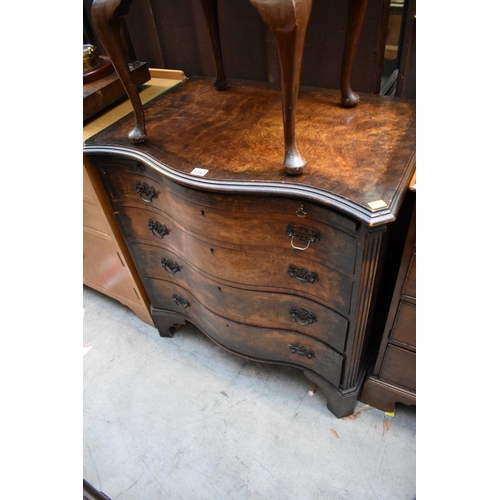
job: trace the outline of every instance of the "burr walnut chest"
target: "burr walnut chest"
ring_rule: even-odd
[[[190,79],[144,106],[149,136],[144,144],[131,144],[126,137],[134,118],[131,114],[84,142],[84,151],[100,177],[151,304],[151,315],[161,336],[171,337],[180,326],[190,321],[214,341],[231,352],[258,361],[285,364],[299,369],[325,393],[329,409],[340,418],[353,413],[370,358],[369,346],[387,227],[395,221],[415,168],[415,104],[392,98],[365,95],[356,109],[340,108],[338,91],[301,87],[297,110],[298,146],[310,160],[307,168],[301,176],[289,176],[283,169],[280,149],[282,121],[280,91],[256,82],[233,81],[224,92],[214,90],[209,79]]]

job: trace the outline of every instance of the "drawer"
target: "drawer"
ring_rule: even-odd
[[[397,313],[391,333],[391,339],[404,343],[416,349],[416,305],[401,300],[399,303]]]
[[[258,327],[294,331],[321,340],[342,353],[344,349],[348,323],[346,319],[331,309],[308,299],[283,293],[262,292],[239,288],[215,281],[194,270],[190,265],[177,255],[171,252],[151,246],[141,245],[137,248],[139,255],[143,256],[141,272],[148,284],[148,294],[153,305],[160,308],[172,285],[178,285],[189,291],[205,307],[218,315],[227,317],[238,323],[242,323]]]
[[[407,350],[389,344],[387,347],[382,366],[380,372],[379,377],[384,380],[393,384],[404,387],[413,391],[416,391],[416,354]]]
[[[93,157],[91,162],[97,165],[103,179],[108,186],[113,200],[119,203],[128,203],[136,199],[136,182],[152,183],[158,194],[167,191],[189,203],[193,202],[208,207],[217,208],[240,213],[246,212],[254,214],[260,213],[269,214],[269,196],[249,195],[236,195],[197,190],[171,182],[158,171],[137,161],[104,157]],[[282,197],[272,199],[272,212],[326,223],[356,236],[359,224],[357,221],[323,206],[303,200]],[[153,203],[160,200],[160,196],[153,198]]]
[[[408,271],[405,281],[403,289],[403,295],[405,295],[416,299],[416,253],[413,253],[412,257]]]
[[[352,223],[340,215],[311,204],[304,204],[295,200],[215,194],[188,189],[152,175],[148,175],[108,168],[102,176],[108,187],[108,193],[116,209],[123,207],[145,208],[150,207],[162,212],[173,219],[188,232],[206,238],[230,244],[273,248],[280,249],[289,248],[328,263],[348,275],[353,275],[356,261],[357,242]],[[350,226],[350,232],[331,224],[331,219],[338,222],[346,221],[344,225]]]
[[[229,247],[202,240],[186,232],[169,217],[146,210],[125,208],[117,216],[138,268],[143,268],[142,259],[151,259],[155,256],[142,255],[142,249],[135,248],[136,243],[156,246],[175,253],[183,258],[194,269],[218,281],[224,281],[233,286],[237,285],[254,289],[286,293],[295,292],[302,296],[322,301],[330,305],[341,314],[349,315],[353,285],[353,281],[340,272],[321,263],[305,258],[305,252],[297,252],[292,249],[281,249],[277,252],[260,252],[250,247]]]
[[[257,360],[285,364],[312,371],[327,379],[331,384],[338,385],[340,381],[343,360],[343,356],[327,345],[322,342],[299,333],[274,329],[261,328],[236,322],[219,315],[208,309],[201,303],[187,290],[179,286],[163,281],[163,298],[159,308],[170,311],[175,315],[192,322],[216,342],[228,349]],[[155,287],[151,282],[156,280],[145,279],[144,283],[147,290]]]
[[[169,212],[169,201],[171,197],[170,189],[165,184],[163,180],[157,175],[146,175],[140,172],[123,171],[115,168],[116,169],[109,169],[101,170],[101,177],[104,181],[106,185],[110,201],[116,205],[139,206],[150,205],[163,210]]]

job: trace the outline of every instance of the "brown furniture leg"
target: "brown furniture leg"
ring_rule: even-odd
[[[366,10],[368,0],[350,0],[346,38],[341,69],[340,88],[342,96],[340,101],[344,107],[355,107],[359,101],[359,96],[353,92],[350,83],[352,65],[357,47]]]
[[[358,401],[358,397],[361,387],[361,383],[359,383],[354,387],[348,390],[342,390],[335,387],[323,379],[312,373],[303,371],[305,377],[318,386],[326,397],[328,409],[338,418],[343,418],[354,413]]]
[[[161,337],[172,337],[175,333],[180,327],[185,325],[185,319],[170,314],[166,311],[151,306],[151,315],[155,325]]]
[[[282,77],[282,101],[285,149],[284,168],[290,174],[302,174],[307,162],[302,158],[297,149],[295,135],[295,124],[296,108],[300,79],[300,75],[305,37],[312,4],[312,0],[250,0],[251,4],[257,9],[262,18],[269,26],[275,37],[280,58]]]
[[[218,90],[221,90],[227,87],[228,83],[224,73],[221,48],[218,15],[218,0],[200,0],[211,39],[216,68],[216,78],[213,83]]]
[[[128,137],[132,143],[139,143],[146,141],[146,135],[144,113],[138,91],[132,80],[124,48],[121,42],[121,31],[124,20],[132,3],[132,0],[94,0],[91,10],[91,17],[93,25],[121,81],[133,107],[136,123],[133,129],[129,132]]]

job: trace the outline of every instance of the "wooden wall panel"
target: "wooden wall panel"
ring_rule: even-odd
[[[211,76],[215,74],[211,48],[199,0],[134,0],[126,20],[131,41],[138,60],[147,62],[149,67],[176,69],[182,69],[187,76]],[[272,35],[248,0],[219,0],[219,14],[224,64],[227,78],[256,80],[279,84],[279,62]],[[348,0],[314,0],[305,46],[302,70],[301,84],[315,87],[338,88],[340,83],[340,70],[348,13]],[[375,93],[379,92],[390,0],[370,0],[353,69],[352,86],[357,91]],[[91,0],[83,0],[85,10],[90,12]]]
[[[405,18],[402,36],[401,54],[400,67],[397,84],[396,95],[404,98],[416,100],[416,0],[407,0],[405,7]]]
[[[162,21],[155,14],[151,0],[134,0],[130,8],[129,14],[126,19],[128,30],[137,60],[147,62],[149,68],[165,68],[166,63],[161,40],[159,35],[158,26],[158,21]]]
[[[267,81],[265,35],[265,26],[256,9],[246,0],[219,0],[219,14],[224,63],[228,75],[235,78],[263,81]],[[193,0],[196,4],[199,0]]]

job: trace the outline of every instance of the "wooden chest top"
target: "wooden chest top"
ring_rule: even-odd
[[[280,91],[258,82],[232,81],[225,91],[216,91],[208,78],[194,78],[178,85],[145,105],[147,142],[134,145],[128,141],[127,134],[134,124],[133,116],[129,115],[84,142],[84,153],[117,155],[145,162],[175,182],[198,189],[230,193],[269,194],[310,200],[338,210],[371,226],[377,226],[394,220],[415,169],[416,111],[414,102],[361,93],[361,103],[355,108],[341,108],[339,90],[301,87],[299,94],[296,129],[298,149],[308,163],[303,175],[289,176],[282,167],[283,136]],[[197,168],[208,171],[203,177],[191,173]]]

